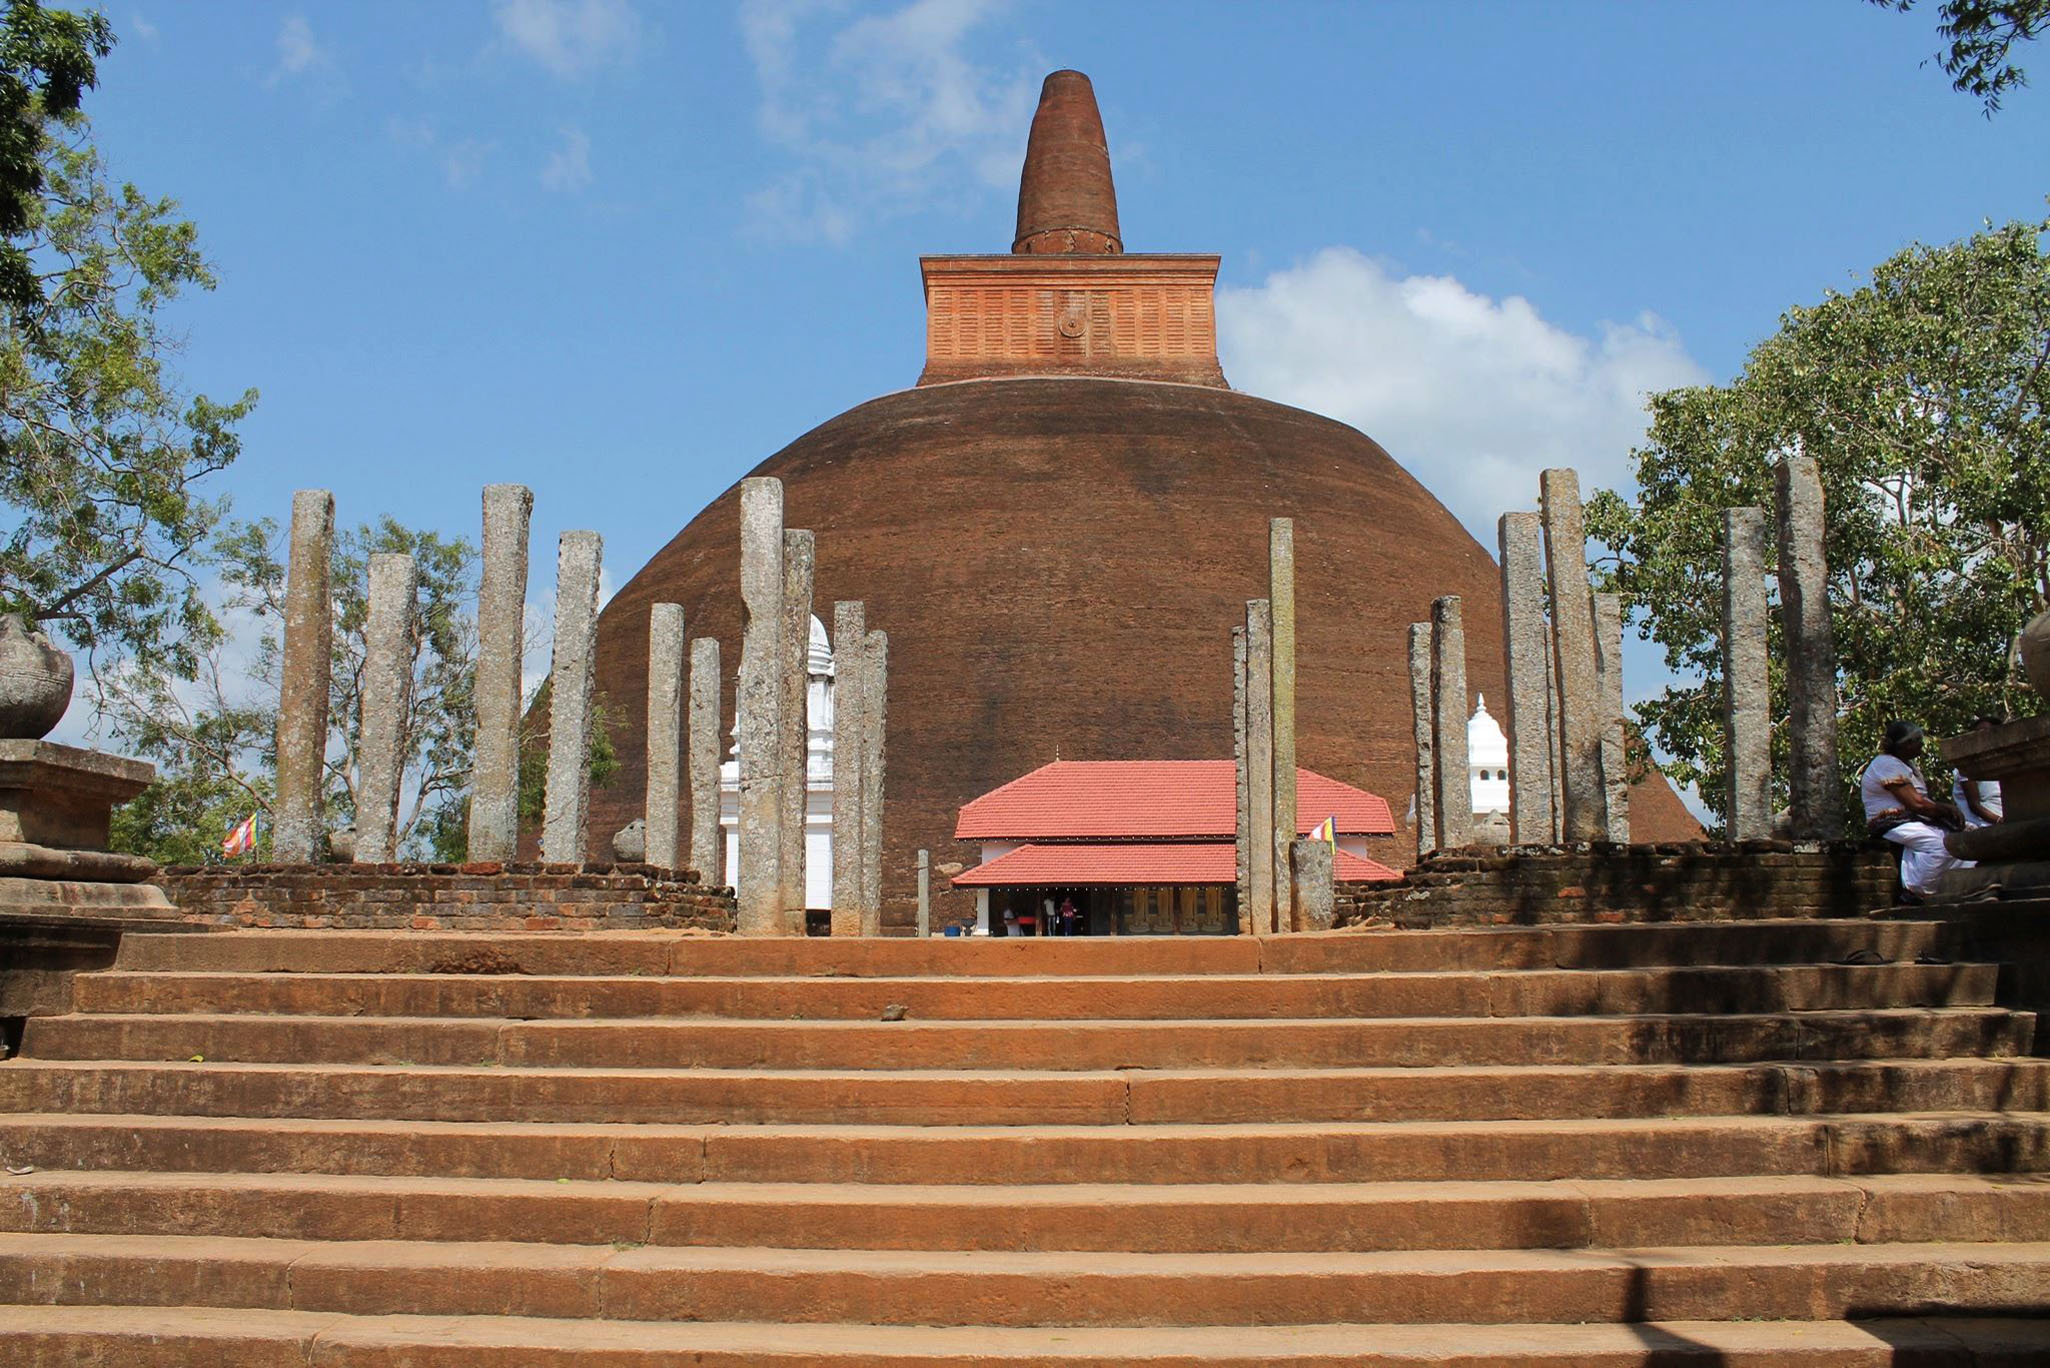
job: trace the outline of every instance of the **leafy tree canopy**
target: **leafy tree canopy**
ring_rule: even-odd
[[[1720,571],[1721,511],[1736,506],[1771,507],[1774,464],[1786,453],[1806,453],[1818,461],[1828,505],[1826,541],[1843,698],[1842,738],[1847,758],[1873,746],[1889,718],[1913,718],[1938,735],[1959,730],[1976,714],[2035,710],[2019,666],[2018,637],[2027,620],[2050,605],[2050,259],[2044,253],[2049,222],[2016,222],[1943,247],[1913,246],[1881,264],[1864,287],[1789,312],[1731,385],[1672,390],[1653,397],[1647,444],[1635,453],[1636,501],[1606,490],[1589,503],[1589,532],[1613,552],[1602,568],[1676,671],[1700,679],[1636,706],[1637,718],[1668,758],[1661,766],[1721,813],[1725,778],[1721,714]],[[1786,717],[1784,680],[1774,674],[1774,717]],[[1775,756],[1784,791],[1785,736],[1775,735]],[[1775,614],[1772,659],[1782,660]]]
[[[45,130],[51,121],[66,121],[78,111],[84,91],[96,85],[96,60],[109,52],[114,41],[107,20],[101,14],[42,9],[39,0],[8,0],[4,18],[0,18],[0,240],[0,303],[20,320],[42,302],[42,288],[28,250],[15,240],[35,222],[44,185]]]
[[[2003,93],[2026,84],[2025,70],[2011,61],[2010,53],[2015,43],[2037,37],[2050,28],[2050,0],[1944,0],[1939,9],[1939,33],[1950,45],[1937,56],[1957,91],[1980,98],[1988,115],[1998,110]],[[1871,0],[1880,6],[1904,12],[1913,9],[1917,0]]]

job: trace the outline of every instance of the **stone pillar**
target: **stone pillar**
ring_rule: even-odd
[[[1771,836],[1771,718],[1769,680],[1768,607],[1765,589],[1767,516],[1762,508],[1727,508],[1723,514],[1722,621],[1726,788],[1724,808],[1727,833],[1731,840],[1765,839]]]
[[[1599,659],[1585,556],[1585,537],[1577,474],[1573,470],[1556,468],[1541,473],[1541,499],[1551,595],[1562,795],[1561,838],[1569,842],[1606,839],[1608,832],[1606,791],[1600,763],[1603,733]]]
[[[864,656],[862,775],[862,882],[863,892],[861,934],[872,937],[881,935],[887,712],[888,636],[881,630],[868,631]]]
[[[744,625],[738,689],[739,853],[737,930],[744,935],[774,935],[786,931],[780,865],[783,815],[782,744],[783,675],[785,671],[783,489],[780,480],[751,476],[741,486],[741,583]]]
[[[1301,929],[1308,931],[1329,930],[1335,920],[1334,873],[1334,848],[1322,839],[1304,838],[1291,843],[1295,886],[1295,900]]]
[[[923,938],[931,936],[930,895],[930,859],[928,850],[920,849],[917,853],[917,935]]]
[[[324,490],[302,490],[293,495],[283,636],[280,698],[276,732],[276,803],[273,820],[273,855],[280,864],[304,864],[320,858],[324,842],[322,799],[329,714],[332,637],[331,563],[334,515],[333,494]]]
[[[1416,753],[1415,824],[1418,860],[1438,847],[1436,812],[1437,767],[1435,756],[1435,704],[1433,695],[1432,628],[1430,623],[1412,623],[1408,637],[1414,748]]]
[[[707,884],[721,885],[727,882],[722,868],[724,843],[720,823],[720,735],[722,682],[720,668],[720,647],[716,638],[699,638],[691,641],[688,761],[691,814],[689,864]]]
[[[1250,821],[1250,789],[1248,780],[1247,693],[1247,654],[1246,627],[1239,625],[1232,628],[1234,741],[1233,745],[1235,809],[1234,840],[1235,895],[1240,932],[1252,934],[1249,845],[1252,828]]]
[[[1550,775],[1552,828],[1548,841],[1560,841],[1564,810],[1562,774],[1563,765],[1560,747],[1559,717],[1560,713],[1556,675],[1550,664],[1555,657],[1555,635],[1548,619],[1545,629],[1545,644],[1547,667],[1545,674],[1546,694],[1546,720]]]
[[[1275,827],[1273,814],[1272,635],[1271,605],[1264,598],[1247,602],[1245,631],[1247,645],[1245,690],[1247,706],[1249,843],[1248,854],[1249,903],[1242,905],[1241,912],[1252,934],[1272,934],[1276,929],[1274,891],[1276,861],[1271,834]]]
[[[494,483],[483,490],[482,562],[477,613],[478,650],[475,689],[476,724],[467,846],[470,861],[508,862],[515,857],[518,831],[519,762],[529,525],[534,496],[525,485]]]
[[[550,686],[550,733],[540,857],[550,863],[582,863],[586,860],[589,795],[589,753],[592,733],[595,654],[602,539],[595,531],[562,532],[559,542],[556,597],[557,601]]]
[[[406,759],[410,715],[417,570],[411,555],[380,553],[369,556],[365,663],[361,689],[356,828],[358,860],[369,863],[387,863],[397,859],[397,818]]]
[[[782,683],[782,737],[783,802],[779,862],[783,908],[789,934],[805,935],[806,889],[805,827],[808,802],[808,730],[807,719],[808,669],[815,558],[815,536],[808,530],[784,531],[784,671]]]
[[[1457,595],[1437,598],[1432,604],[1431,669],[1433,696],[1436,819],[1439,848],[1452,850],[1472,843],[1472,778],[1469,765],[1466,659],[1461,600]]]
[[[1549,707],[1549,643],[1544,611],[1545,594],[1541,519],[1533,512],[1504,513],[1498,523],[1505,643],[1509,692],[1508,729],[1511,757],[1513,839],[1521,843],[1545,844],[1554,838]]]
[[[1620,595],[1606,593],[1594,595],[1603,724],[1601,753],[1608,840],[1626,845],[1630,840],[1628,812],[1629,780],[1622,682],[1623,607]]]
[[[1785,457],[1776,469],[1780,595],[1787,677],[1792,833],[1796,839],[1836,839],[1845,835],[1844,796],[1837,745],[1837,663],[1828,593],[1825,505],[1818,467],[1811,457]]]
[[[646,740],[645,857],[649,864],[672,870],[680,866],[680,801],[683,782],[682,769],[685,649],[685,620],[680,604],[658,603],[651,606],[649,622],[649,661]]]
[[[1295,569],[1293,520],[1289,518],[1270,519],[1270,606],[1272,626],[1273,844],[1275,864],[1274,923],[1277,933],[1296,929],[1290,861],[1297,836],[1296,651]]]
[[[863,695],[866,676],[863,660],[867,642],[864,605],[860,600],[834,603],[832,641],[835,663],[834,700],[834,787],[832,821],[833,900],[831,923],[835,937],[855,937],[861,935],[863,890],[862,834],[864,829],[862,814]]]

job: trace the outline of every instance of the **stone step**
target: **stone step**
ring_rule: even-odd
[[[125,970],[524,974],[925,977],[1311,973],[1832,962],[1863,948],[1902,962],[1955,945],[1955,930],[1938,921],[1764,920],[1738,923],[1646,923],[1328,933],[1276,937],[806,940],[702,937],[666,932],[500,934],[447,932],[241,931],[228,936],[130,935],[123,940],[117,965]]]
[[[878,1019],[892,1006],[923,1020],[1018,1020],[1582,1015],[1785,1011],[1924,1006],[1980,1006],[1993,1004],[1997,965],[1877,965],[1715,966],[1649,969],[1359,974],[1215,975],[1182,978],[1105,976],[1004,978],[681,977],[155,972],[110,971],[78,975],[73,988],[79,1011],[124,1013],[232,1013],[526,1018],[705,1016],[753,1019]]]
[[[1575,1065],[1349,1069],[1046,1071],[786,1071],[535,1068],[19,1060],[0,1070],[0,1111],[463,1121],[825,1125],[856,1117],[870,1125],[939,1126],[1089,1125],[1622,1118],[1659,1116],[1968,1111],[2041,1111],[2050,1106],[2050,1059],[1947,1059],[1735,1065]]]
[[[1267,1326],[1095,1328],[1082,1335],[1067,1327],[930,1327],[815,1324],[604,1322],[489,1316],[370,1316],[198,1307],[0,1306],[0,1359],[32,1365],[91,1365],[95,1368],[182,1368],[194,1364],[306,1368],[642,1368],[685,1362],[704,1368],[805,1364],[831,1368],[943,1368],[947,1365],[1067,1368],[1111,1362],[1145,1368],[1769,1368],[2038,1368],[2050,1359],[2050,1321],[1964,1316],[1785,1322],[1670,1321],[1606,1325],[1508,1324]]]
[[[524,1315],[576,1319],[1004,1326],[1113,1326],[1565,1323],[1716,1319],[1799,1320],[1893,1315],[1997,1313],[2050,1302],[2050,1244],[2034,1242],[1760,1246],[1673,1246],[1620,1250],[1464,1250],[1343,1253],[1160,1254],[1065,1251],[975,1252],[383,1241],[327,1242],[216,1237],[0,1233],[0,1303],[213,1306],[352,1314]]]
[[[22,1052],[33,1059],[188,1059],[198,1054],[208,1061],[601,1067],[861,1069],[878,1068],[1026,1069],[1343,1067],[1589,1063],[1733,1063],[1758,1061],[2026,1055],[2033,1041],[2034,1015],[1992,1006],[1730,1015],[1637,1015],[1585,1017],[1294,1019],[1063,1022],[1057,1029],[1022,1021],[746,1021],[646,1018],[522,1022],[491,1019],[324,1016],[75,1014],[29,1020]]]
[[[0,1113],[0,1157],[7,1165],[62,1169],[619,1180],[667,1183],[762,1182],[913,1184],[1202,1184],[1685,1178],[1731,1176],[2050,1172],[2050,1114],[1981,1112],[1812,1117],[1744,1116],[1539,1121],[1002,1127],[645,1125]]]
[[[303,1240],[471,1241],[918,1250],[1213,1252],[1569,1248],[1669,1245],[1871,1243],[2050,1239],[2050,1185],[2034,1179],[1939,1175],[1405,1183],[980,1186],[704,1183],[426,1178],[332,1175],[52,1171],[0,1178],[0,1230],[39,1233],[270,1237]]]

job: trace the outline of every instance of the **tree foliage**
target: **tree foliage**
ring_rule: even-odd
[[[1635,453],[1636,499],[1605,491],[1589,503],[1589,532],[1612,551],[1603,568],[1676,672],[1700,679],[1636,706],[1638,719],[1665,755],[1665,772],[1698,785],[1704,801],[1721,814],[1724,782],[1720,644],[1721,511],[1737,505],[1772,506],[1774,464],[1788,452],[1816,458],[1825,488],[1831,605],[1841,666],[1843,748],[1850,757],[1871,748],[1891,717],[1916,718],[1937,735],[1961,729],[1974,714],[2034,710],[2017,655],[2021,627],[2050,604],[2050,263],[2043,246],[2050,222],[2017,222],[1944,247],[1911,246],[1876,268],[1868,285],[1789,312],[1729,386],[1676,389],[1653,397],[1647,444]],[[1775,671],[1773,716],[1786,717],[1784,681]],[[1785,735],[1775,734],[1775,758],[1784,794]],[[1784,659],[1774,614],[1771,659]]]
[[[111,50],[113,35],[103,14],[44,10],[37,0],[8,0],[4,18],[0,18],[0,240],[0,306],[21,326],[43,300],[42,286],[28,248],[17,240],[37,219],[44,187],[46,134],[52,124],[62,125],[78,112],[84,91],[97,84],[96,62]]]
[[[2050,0],[1944,0],[1939,9],[1939,33],[1949,44],[1937,57],[1957,91],[1979,97],[1988,116],[1998,110],[2003,93],[2026,84],[2025,71],[2011,60],[2012,46],[2050,30]],[[1880,6],[1905,12],[1913,9],[1917,0],[1871,0]]]
[[[215,630],[194,569],[225,510],[225,501],[204,498],[200,484],[236,460],[240,444],[232,428],[256,402],[253,389],[230,405],[182,395],[165,362],[176,344],[159,312],[187,287],[212,288],[215,277],[199,253],[194,225],[177,217],[175,203],[111,184],[81,120],[44,144],[42,190],[16,243],[29,249],[40,301],[10,315],[0,333],[0,611],[23,613],[84,650],[97,679],[102,654],[142,657],[190,678]]]

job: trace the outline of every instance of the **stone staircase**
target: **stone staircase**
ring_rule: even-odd
[[[114,969],[77,978],[75,1014],[33,1019],[0,1085],[0,1364],[650,1367],[655,1364],[1642,1365],[1954,1365],[2050,1363],[2050,1227],[2050,1061],[2030,1058],[2034,1017],[1994,1007],[1995,965],[1948,963],[1951,933],[1936,923],[1810,920],[1540,927],[1199,940],[766,942],[648,932],[575,936],[313,931],[127,936]]]

